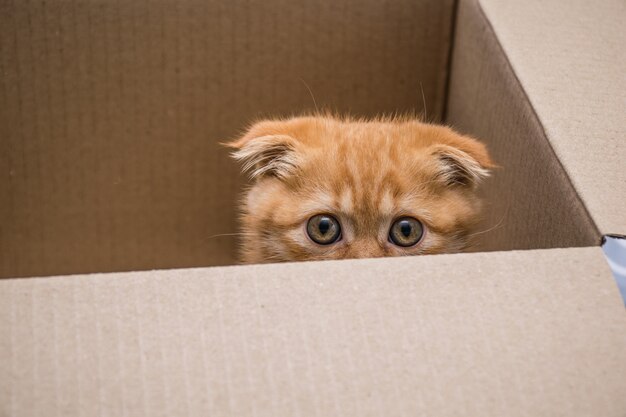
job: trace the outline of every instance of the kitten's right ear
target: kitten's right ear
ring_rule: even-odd
[[[297,170],[298,162],[297,149],[299,144],[294,138],[288,135],[278,133],[274,122],[261,122],[253,126],[243,137],[225,145],[236,150],[231,154],[234,159],[243,163],[243,172],[248,172],[252,179],[259,179],[263,177],[271,176],[283,179],[295,174]]]

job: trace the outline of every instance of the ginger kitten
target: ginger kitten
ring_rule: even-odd
[[[242,260],[247,263],[395,256],[457,252],[467,247],[469,234],[478,221],[481,205],[476,193],[477,186],[494,166],[484,145],[472,138],[461,135],[446,127],[428,124],[406,118],[362,120],[329,116],[312,116],[259,122],[252,126],[243,137],[229,144],[235,150],[233,156],[251,176],[252,184],[245,194],[242,210],[243,235]]]

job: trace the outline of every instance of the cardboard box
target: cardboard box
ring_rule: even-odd
[[[624,8],[620,0],[585,2],[478,0],[403,0],[392,2],[183,1],[76,2],[57,1],[0,3],[0,277],[0,348],[0,415],[347,415],[622,416],[626,414],[626,313],[599,245],[604,234],[626,236],[626,184],[624,132]],[[422,87],[429,117],[485,139],[502,168],[483,189],[489,204],[478,253],[403,258],[247,266],[214,266],[235,264],[236,238],[218,235],[236,232],[236,201],[243,179],[218,142],[233,136],[253,117],[304,111],[314,107],[305,83],[310,87],[318,104],[362,115],[422,110]]]

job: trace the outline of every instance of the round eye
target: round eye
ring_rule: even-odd
[[[341,234],[341,230],[339,222],[333,217],[329,215],[320,214],[314,216],[309,219],[306,228],[308,236],[316,243],[323,245],[331,244],[337,241]]]
[[[409,217],[403,217],[396,220],[392,225],[389,232],[389,238],[391,242],[398,246],[405,247],[413,246],[420,241],[424,233],[423,225],[416,219]]]

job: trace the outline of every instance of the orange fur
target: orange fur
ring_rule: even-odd
[[[472,138],[461,135],[446,127],[401,118],[369,120],[359,120],[329,116],[311,116],[280,120],[263,121],[253,125],[243,137],[229,144],[235,151],[233,156],[244,163],[244,167],[252,176],[252,185],[245,195],[242,206],[243,239],[242,258],[245,263],[393,256],[456,252],[467,248],[469,233],[478,221],[481,204],[475,192],[480,180],[488,175],[488,169],[494,166],[484,145]],[[342,239],[330,245],[322,246],[311,241],[306,234],[306,222],[315,214],[331,214],[341,223]],[[390,225],[400,216],[415,217],[425,226],[426,232],[420,243],[410,247],[399,247],[390,242],[388,237]]]

